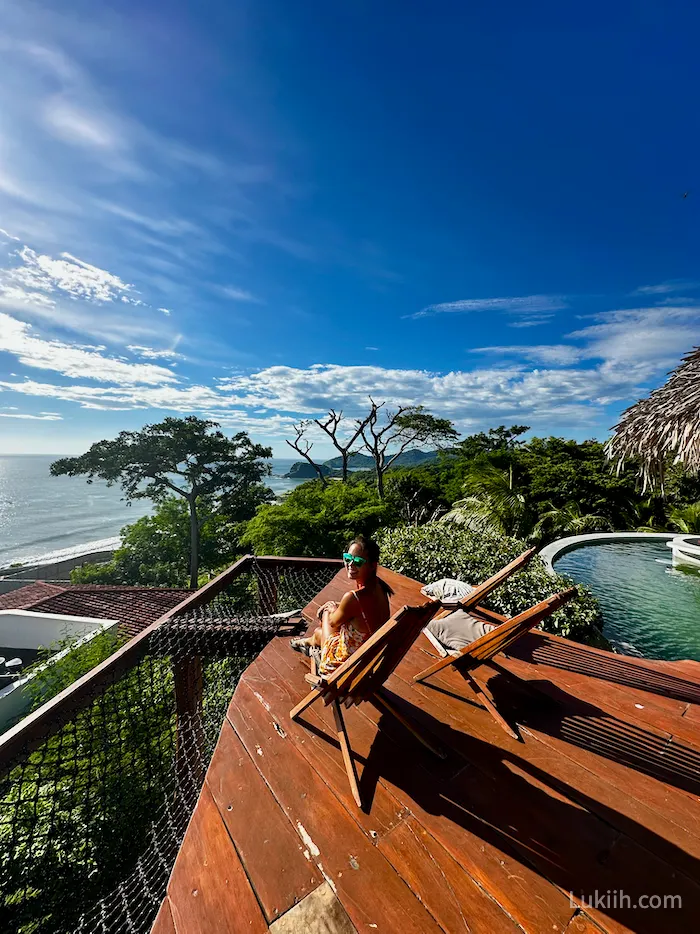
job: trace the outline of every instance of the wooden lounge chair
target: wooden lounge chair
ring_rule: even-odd
[[[341,705],[348,707],[367,701],[383,713],[390,713],[425,746],[440,758],[446,758],[446,753],[414,725],[394,706],[383,687],[384,683],[404,657],[423,629],[441,606],[438,602],[432,601],[416,607],[405,606],[384,624],[355,652],[338,668],[326,677],[315,673],[315,664],[305,677],[314,689],[290,711],[290,718],[296,720],[310,706],[322,699],[325,705],[332,704],[339,742],[353,797],[358,806],[362,807],[357,773],[342,711]]]
[[[490,663],[493,667],[499,668],[492,660],[497,654],[505,650],[539,623],[573,598],[577,593],[576,587],[572,587],[565,591],[558,593],[504,622],[462,649],[458,655],[449,655],[438,660],[413,678],[413,682],[422,682],[431,676],[450,666],[454,666],[465,679],[481,703],[508,734],[518,740],[518,736],[498,711],[487,686],[479,681],[473,672],[480,665]]]

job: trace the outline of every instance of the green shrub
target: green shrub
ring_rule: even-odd
[[[390,569],[426,583],[445,577],[460,579],[473,584],[482,582],[527,549],[526,543],[515,538],[473,533],[448,525],[433,523],[419,527],[400,527],[381,530],[376,536],[381,548],[382,564]],[[491,594],[484,605],[507,616],[512,616],[556,592],[571,586],[571,581],[559,575],[552,576],[536,556],[525,569],[517,573]],[[543,622],[542,629],[577,641],[607,645],[601,637],[602,620],[597,600],[584,588],[578,585],[579,596]]]

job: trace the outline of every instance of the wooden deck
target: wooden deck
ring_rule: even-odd
[[[246,671],[237,688],[153,931],[159,934],[370,932],[397,934],[556,932],[670,932],[696,929],[700,911],[700,664],[640,662],[535,633],[520,641],[488,682],[501,712],[519,729],[521,740],[513,740],[475,703],[458,671],[449,668],[425,685],[412,684],[412,677],[429,663],[434,650],[422,635],[387,685],[399,707],[408,711],[451,752],[446,762],[435,759],[401,725],[365,704],[346,710],[347,724],[368,806],[362,813],[353,802],[342,763],[331,710],[316,704],[299,724],[289,721],[289,710],[307,691],[308,661],[290,650],[287,638],[276,637]],[[390,575],[398,591],[394,604],[416,602],[416,583]],[[683,906],[636,907],[640,900],[679,896]]]

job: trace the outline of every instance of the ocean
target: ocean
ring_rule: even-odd
[[[49,465],[61,455],[0,455],[0,569],[15,563],[38,563],[57,559],[77,550],[101,550],[113,547],[122,527],[153,511],[149,501],[135,501],[130,505],[123,500],[120,486],[109,487],[102,480],[88,484],[83,477],[51,477]],[[302,482],[283,477],[294,461],[286,459],[272,459],[272,474],[265,483],[279,496]]]

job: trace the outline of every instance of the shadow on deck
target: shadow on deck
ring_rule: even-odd
[[[458,670],[447,669],[428,684],[413,684],[412,677],[427,666],[432,647],[422,635],[386,685],[396,703],[451,752],[445,762],[433,758],[395,721],[366,704],[346,711],[347,726],[356,755],[365,809],[358,810],[348,788],[330,708],[315,704],[298,724],[289,720],[289,710],[306,692],[307,661],[290,650],[287,638],[275,637],[243,674],[228,709],[219,740],[153,931],[183,934],[218,932],[374,931],[395,934],[534,932],[663,932],[690,929],[700,914],[700,666],[633,661],[535,633],[484,675],[501,712],[520,728],[521,740],[511,739],[471,697]],[[393,576],[401,583],[400,601],[416,588],[415,583]]]

